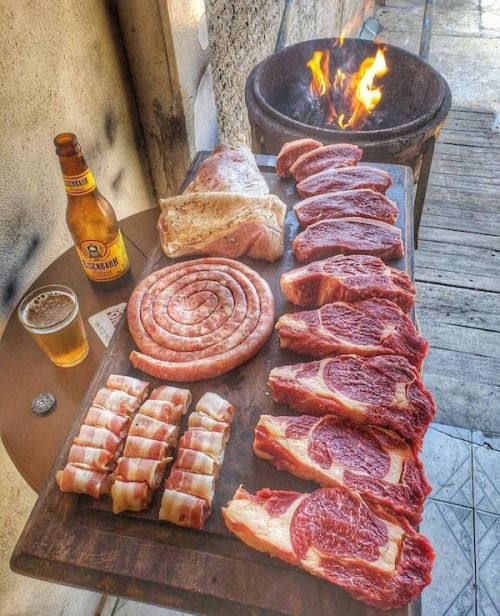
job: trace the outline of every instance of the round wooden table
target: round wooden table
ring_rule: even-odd
[[[149,255],[158,240],[156,225],[160,209],[154,208],[128,217],[120,223],[131,264],[131,276],[123,286],[114,290],[98,289],[91,285],[85,276],[74,248],[70,248],[58,258],[38,277],[29,290],[48,284],[63,284],[73,289],[77,294],[89,341],[90,349],[88,356],[80,365],[72,368],[59,368],[52,364],[19,323],[16,310],[12,313],[0,343],[0,433],[8,454],[23,477],[38,493],[49,474],[50,468],[65,439],[81,400],[106,348],[88,322],[88,318],[101,310],[127,300],[137,281]],[[37,417],[31,410],[32,398],[43,392],[51,392],[57,400],[56,410],[47,416]]]

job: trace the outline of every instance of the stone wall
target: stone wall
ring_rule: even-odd
[[[284,0],[255,0],[251,2],[218,0],[205,0],[215,95],[218,117],[220,140],[233,141],[242,133],[250,135],[244,98],[245,81],[252,68],[266,56],[273,53],[284,7]],[[303,40],[339,35],[345,28],[345,35],[356,35],[364,19],[374,11],[374,0],[293,0],[287,42],[288,45]]]
[[[0,334],[9,313],[22,293],[51,261],[72,244],[65,222],[66,201],[58,162],[52,142],[54,135],[63,131],[76,132],[102,192],[112,203],[119,218],[151,206],[149,176],[141,157],[142,144],[128,83],[128,78],[113,17],[102,0],[64,0],[45,0],[42,4],[28,0],[2,0],[2,36],[0,43],[0,123],[2,127],[0,146]]]

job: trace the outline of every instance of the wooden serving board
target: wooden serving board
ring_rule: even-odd
[[[157,491],[151,509],[145,512],[112,515],[109,496],[96,501],[88,497],[61,493],[54,480],[56,470],[64,467],[70,446],[97,390],[103,386],[110,373],[128,374],[145,379],[144,374],[132,369],[128,357],[134,346],[123,318],[83,399],[66,442],[57,458],[12,556],[11,567],[16,572],[31,576],[194,612],[219,616],[236,614],[240,615],[283,614],[290,616],[372,616],[380,612],[352,599],[342,589],[249,548],[229,533],[223,522],[220,507],[229,501],[240,484],[252,492],[264,487],[303,491],[314,491],[316,484],[297,479],[254,456],[252,450],[253,432],[260,413],[292,414],[289,408],[273,403],[267,385],[268,372],[275,366],[309,360],[291,352],[280,351],[276,331],[259,354],[242,366],[221,377],[201,382],[180,385],[191,389],[194,402],[206,391],[215,391],[236,405],[237,411],[220,477],[217,482],[213,511],[202,532],[158,521],[158,509],[163,487]],[[279,179],[274,172],[275,157],[257,156],[257,161],[272,191],[290,206],[286,220],[286,253],[278,264],[244,260],[267,280],[275,295],[277,316],[294,309],[283,297],[279,285],[280,274],[298,266],[291,253],[291,243],[299,228],[291,208],[299,199],[293,180]],[[413,275],[413,252],[412,179],[410,168],[393,165],[377,165],[391,173],[394,183],[387,195],[398,203],[400,213],[397,223],[403,234],[406,257],[390,264]],[[148,262],[143,275],[172,263],[163,254],[158,243]],[[207,153],[198,153],[188,173],[186,183],[190,181]],[[400,616],[418,614],[418,605],[391,612]],[[155,387],[160,381],[149,379]],[[181,428],[186,428],[187,416]]]

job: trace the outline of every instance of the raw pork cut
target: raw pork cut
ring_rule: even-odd
[[[291,176],[290,169],[297,159],[304,154],[322,146],[321,142],[307,138],[305,139],[299,139],[284,144],[280,151],[276,160],[276,174],[281,177],[286,177]]]
[[[293,209],[302,228],[323,220],[350,217],[358,217],[381,221],[393,225],[398,215],[398,208],[396,204],[385,196],[370,189],[361,189],[321,194],[305,199],[295,205]]]
[[[300,478],[315,481],[325,487],[344,486],[360,494],[364,499],[389,508],[396,514],[403,515],[416,525],[420,521],[424,501],[431,489],[425,477],[422,464],[413,450],[393,432],[374,427],[364,426],[349,420],[333,416],[318,418],[308,415],[298,417],[262,415],[255,429],[254,451],[257,456],[268,460],[280,470],[285,470]]]
[[[385,171],[374,167],[359,166],[339,169],[328,169],[308,177],[297,185],[297,189],[300,195],[304,197],[308,197],[328,192],[350,190],[368,188],[381,193],[385,193],[392,184],[391,176]]]
[[[353,355],[342,355],[334,358],[273,368],[269,376],[269,383],[274,401],[288,405],[301,412],[313,415],[333,414],[348,417],[360,422],[392,430],[420,449],[421,440],[435,412],[435,404],[429,392],[425,389],[418,372],[404,357],[392,355],[363,358]]]
[[[223,511],[226,526],[245,543],[255,549],[268,553],[342,587],[354,597],[378,608],[389,609],[403,606],[416,598],[431,580],[431,571],[434,559],[434,552],[428,540],[413,529],[405,518],[396,516],[383,509],[367,503],[357,494],[343,488],[322,488],[310,494],[263,489],[252,495],[240,487]]]
[[[167,257],[172,258],[203,254],[223,257],[236,258],[247,255],[253,258],[266,260],[273,262],[281,258],[284,248],[284,223],[287,207],[276,195],[256,196],[226,192],[214,192],[204,193],[198,192],[184,194],[159,200],[162,211],[157,224],[162,248]]]
[[[390,260],[402,257],[404,253],[400,229],[387,223],[355,217],[320,221],[310,226],[296,236],[292,244],[293,254],[299,261],[306,262],[325,258],[339,254],[365,254],[379,257],[385,260]]]
[[[428,351],[428,343],[417,331],[411,320],[392,302],[382,299],[370,299],[352,303],[338,302],[328,304],[317,310],[298,312],[281,316],[275,327],[279,332],[280,346],[313,357],[324,357],[342,354],[352,354],[368,356],[396,354],[404,356],[419,369]]]
[[[315,149],[300,156],[290,168],[290,172],[294,177],[297,182],[301,182],[308,177],[327,169],[341,168],[356,165],[361,158],[363,153],[359,147],[353,144],[332,144]]]
[[[225,144],[219,144],[203,162],[200,166],[193,181],[185,189],[184,193],[201,192],[229,192],[257,196],[264,196],[269,194],[269,188],[257,165],[252,152],[243,144],[232,146]]]
[[[344,256],[340,255],[322,261],[318,261],[283,274],[280,281],[281,288],[288,301],[306,308],[319,307],[326,303],[338,300],[353,301],[377,297],[390,300],[398,304],[406,313],[411,310],[415,301],[415,286],[405,272],[386,266],[381,259],[365,255]]]

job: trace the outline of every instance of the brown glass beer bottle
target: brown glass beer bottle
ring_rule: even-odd
[[[72,236],[85,273],[90,280],[96,283],[105,283],[119,279],[126,274],[129,268],[129,260],[115,213],[111,205],[98,190],[93,176],[84,158],[76,136],[71,133],[62,133],[53,138],[62,171],[67,198],[66,221]]]

